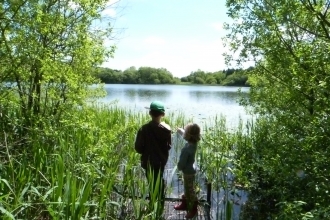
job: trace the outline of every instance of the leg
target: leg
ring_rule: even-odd
[[[181,197],[181,203],[177,205],[174,206],[174,209],[177,210],[187,210],[187,201],[185,196],[184,193]]]
[[[196,216],[198,211],[197,209],[198,201],[197,196],[195,190],[195,185],[194,187],[195,181],[195,175],[184,175],[184,190],[187,201],[187,213],[186,218],[192,218]]]

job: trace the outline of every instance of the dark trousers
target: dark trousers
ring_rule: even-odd
[[[148,166],[145,173],[148,181],[149,187],[150,185],[149,192],[149,199],[156,198],[154,199],[160,200],[162,205],[164,204],[165,198],[165,181],[163,177],[164,171],[164,167],[159,168],[150,166]]]

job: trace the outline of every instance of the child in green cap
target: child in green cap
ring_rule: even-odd
[[[138,130],[135,142],[135,149],[137,153],[141,154],[141,165],[145,171],[150,186],[154,191],[157,184],[157,179],[161,180],[159,185],[158,192],[161,194],[158,198],[161,202],[162,205],[164,205],[165,193],[165,182],[163,178],[164,169],[169,157],[169,151],[171,148],[171,129],[169,125],[161,121],[165,115],[165,111],[164,104],[159,101],[154,101],[150,104],[149,111],[149,115],[151,116],[151,120],[145,124]]]

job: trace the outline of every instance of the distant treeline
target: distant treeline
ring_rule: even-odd
[[[138,69],[134,67],[131,67],[123,71],[114,69],[99,67],[96,72],[96,77],[100,79],[102,83],[111,84],[205,84],[212,85],[235,86],[249,86],[248,79],[248,72],[253,68],[243,69],[230,69],[214,72],[207,72],[200,70],[194,71],[189,75],[181,78],[175,77],[167,69],[163,68],[141,67]]]

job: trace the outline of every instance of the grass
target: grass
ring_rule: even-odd
[[[106,106],[102,105],[83,108],[71,114],[67,121],[62,122],[58,127],[48,127],[43,130],[30,130],[27,146],[21,146],[11,138],[14,134],[5,129],[5,124],[2,124],[3,136],[0,148],[1,153],[0,164],[0,219],[144,219],[159,219],[159,201],[153,199],[151,205],[145,198],[148,193],[149,187],[140,165],[139,156],[134,150],[134,142],[137,129],[150,118],[144,113],[134,113],[128,110],[122,109],[114,105]],[[242,131],[238,130],[237,133],[230,133],[226,128],[224,118],[219,118],[213,127],[204,126],[204,135],[197,158],[198,163],[215,190],[225,190],[225,203],[227,207],[226,211],[220,214],[217,219],[231,219],[232,206],[229,199],[229,195],[233,182],[228,181],[228,174],[232,172],[233,166],[232,147],[240,141]],[[165,121],[173,127],[182,127],[188,120],[181,113],[166,116]],[[12,112],[10,116],[20,115]],[[132,210],[128,209],[132,205]]]

